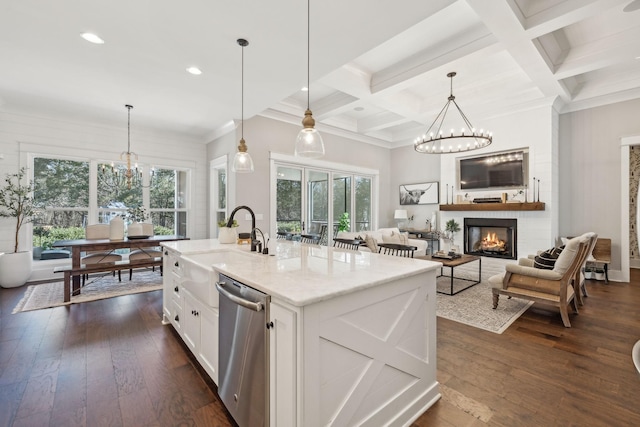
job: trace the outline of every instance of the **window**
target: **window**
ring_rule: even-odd
[[[227,155],[225,155],[211,161],[210,166],[210,186],[211,190],[210,203],[210,209],[213,214],[211,217],[210,230],[210,236],[215,236],[219,227],[218,223],[225,221],[227,218],[228,194]]]
[[[89,162],[81,161],[41,158],[37,157],[33,159],[33,179],[36,186],[34,197],[38,208],[33,223],[33,248],[50,249],[53,242],[57,240],[80,238],[84,237],[84,228],[87,222],[89,210]]]
[[[313,160],[308,160],[308,164],[297,164],[299,159],[279,154],[272,154],[272,166],[275,170],[275,181],[271,184],[276,196],[275,201],[270,210],[275,219],[272,223],[272,232],[287,233],[287,238],[295,238],[297,234],[315,234],[320,236],[322,245],[331,245],[333,236],[338,232],[340,217],[347,212],[349,218],[348,231],[362,231],[371,230],[374,225],[372,215],[374,203],[374,180],[378,172],[354,167],[358,173],[344,171],[347,166],[322,162],[322,167],[335,166],[336,170],[317,167]]]
[[[150,206],[151,220],[155,228],[160,227],[162,232],[157,234],[173,234],[186,235],[186,224],[187,220],[186,203],[187,175],[186,171],[182,171],[167,169],[155,169],[154,174],[150,188]]]
[[[49,157],[33,156],[33,178],[37,188],[34,194],[35,202],[39,207],[33,226],[33,248],[50,249],[53,241],[60,240],[83,238],[86,225],[96,223],[109,223],[112,218],[118,215],[126,216],[128,208],[143,207],[148,212],[156,234],[187,235],[187,227],[188,171],[168,168],[159,168],[149,169],[145,175],[141,168],[134,178],[130,189],[122,170],[109,164],[94,160],[74,160]]]

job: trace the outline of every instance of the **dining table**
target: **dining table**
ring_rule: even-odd
[[[52,246],[56,248],[71,248],[71,266],[72,270],[78,270],[81,266],[81,253],[89,251],[114,251],[118,249],[128,248],[132,250],[159,246],[163,242],[183,240],[188,240],[188,238],[180,235],[155,235],[151,236],[130,236],[120,240],[100,239],[84,239],[62,240],[55,241]],[[80,275],[73,275],[72,278],[74,292],[80,288]]]

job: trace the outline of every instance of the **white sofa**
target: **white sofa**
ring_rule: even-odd
[[[391,228],[383,228],[373,231],[349,232],[340,232],[335,236],[336,238],[351,239],[355,239],[360,238],[364,240],[368,237],[373,238],[378,243],[399,243],[398,236],[403,235],[407,240],[407,244],[418,248],[415,253],[415,256],[425,256],[428,244],[426,240],[408,238],[408,233],[401,233],[397,227],[393,227]],[[361,246],[360,250],[367,251],[371,251],[370,245],[366,246]]]

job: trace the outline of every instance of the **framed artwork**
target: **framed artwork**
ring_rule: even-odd
[[[399,193],[400,197],[400,205],[414,205],[435,204],[439,204],[439,182],[424,182],[426,183],[410,184],[406,184],[400,185]]]

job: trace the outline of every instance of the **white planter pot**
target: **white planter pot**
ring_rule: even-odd
[[[10,253],[5,253],[0,256],[0,287],[7,288],[12,288],[24,285],[30,277],[32,268],[32,255],[31,251],[22,251],[24,252]]]
[[[220,243],[225,244],[231,244],[237,242],[237,227],[220,227],[219,232],[218,239]]]

